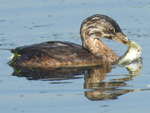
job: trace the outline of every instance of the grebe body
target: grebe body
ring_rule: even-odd
[[[8,64],[13,65],[27,67],[68,67],[70,66],[75,67],[82,66],[99,65],[103,63],[107,63],[108,65],[114,63],[119,58],[114,51],[113,51],[100,40],[99,38],[104,38],[117,41],[126,45],[130,43],[129,39],[123,34],[118,24],[113,19],[109,17],[104,15],[96,14],[84,20],[81,26],[80,33],[81,38],[82,42],[82,46],[69,42],[53,41],[30,45],[19,47],[15,48],[17,49],[11,50],[14,55],[13,59]]]

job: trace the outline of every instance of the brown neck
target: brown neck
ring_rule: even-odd
[[[105,62],[113,63],[114,62],[117,60],[118,60],[119,57],[117,56],[115,52],[114,52],[100,40],[96,38],[89,38],[85,40],[82,40],[82,44],[83,48],[87,49],[88,51],[97,56],[103,57],[102,58],[102,60]]]

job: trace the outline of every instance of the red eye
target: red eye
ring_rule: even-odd
[[[137,51],[140,52],[140,50]]]

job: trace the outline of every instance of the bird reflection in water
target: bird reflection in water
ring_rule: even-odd
[[[128,64],[121,65],[121,66],[126,67],[129,73],[129,74],[122,76],[119,79],[117,74],[117,79],[110,79],[109,81],[105,81],[105,78],[107,74],[111,72],[114,68],[117,68],[117,66],[114,66],[102,65],[94,67],[86,67],[62,68],[50,68],[52,69],[46,68],[30,68],[32,69],[19,67],[13,67],[14,69],[14,71],[12,75],[20,77],[25,77],[29,80],[40,80],[55,81],[54,83],[57,81],[61,80],[70,79],[78,79],[83,77],[79,76],[78,78],[78,75],[84,75],[84,89],[89,89],[85,91],[85,95],[88,99],[93,100],[102,100],[117,99],[118,96],[125,94],[129,92],[133,92],[135,90],[133,89],[122,89],[122,87],[126,87],[127,85],[126,81],[128,81],[132,80],[133,77],[138,76],[140,75],[142,64],[141,59],[138,59]]]
[[[141,59],[137,59],[137,60],[131,63],[124,65],[124,68],[125,66],[129,73],[129,74],[122,76],[121,77],[123,78],[111,79],[107,81],[108,82],[104,81],[107,74],[108,73],[114,68],[112,67],[107,67],[107,66],[102,68],[96,69],[94,69],[88,70],[87,74],[85,75],[85,79],[84,88],[87,89],[92,89],[89,91],[85,91],[85,95],[88,99],[93,100],[104,100],[117,99],[118,96],[125,94],[129,92],[132,92],[136,90],[132,89],[122,89],[122,87],[127,87],[127,85],[126,81],[128,81],[132,80],[132,78],[140,75],[142,67],[142,63]]]
[[[127,87],[127,85],[126,81],[128,81],[132,80],[133,77],[138,76],[140,75],[142,67],[142,62],[140,57],[141,55],[141,49],[140,45],[139,45],[135,42],[134,41],[130,41],[130,45],[129,45],[127,50],[125,54],[119,59],[117,64],[120,66],[124,67],[128,70],[129,74],[127,76],[123,76],[123,78],[112,79],[106,82],[105,80],[104,82],[105,77],[113,68],[111,67],[103,66],[103,68],[96,69],[92,70],[88,70],[87,74],[85,76],[85,82],[84,87],[87,89],[93,89],[90,91],[86,91],[85,93],[86,97],[90,99],[91,100],[102,100],[115,99],[119,96],[126,93],[135,91],[135,89],[122,89],[122,87]]]

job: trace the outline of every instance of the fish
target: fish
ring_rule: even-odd
[[[141,58],[142,50],[141,46],[137,43],[134,41],[130,40],[130,44],[127,46],[127,50],[124,55],[120,57],[118,61],[118,65],[125,65],[133,62],[140,59]]]

